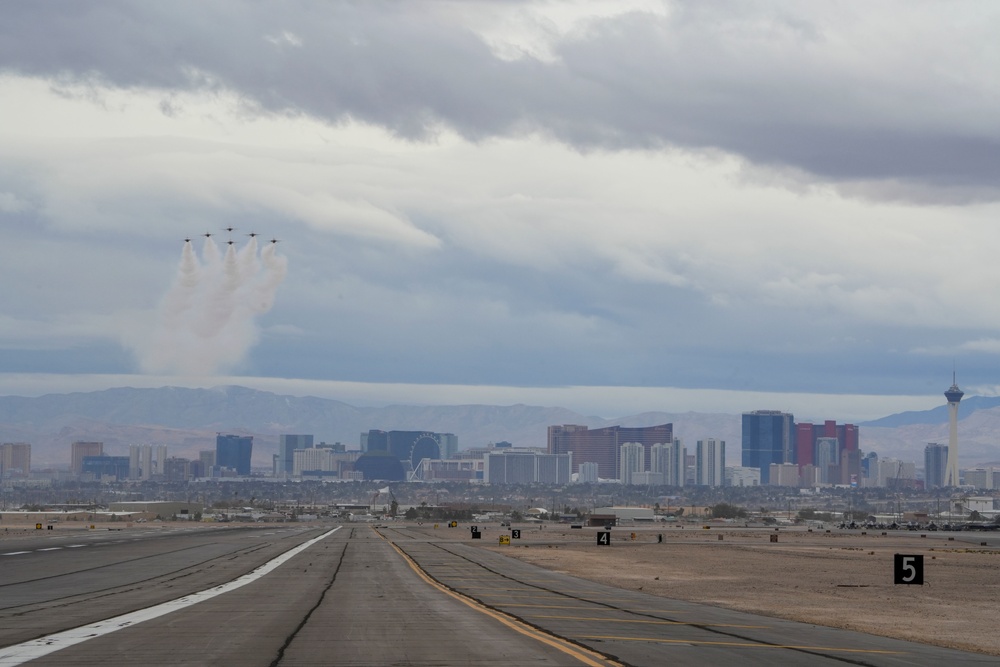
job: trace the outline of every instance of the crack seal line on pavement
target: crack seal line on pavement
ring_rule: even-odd
[[[313,613],[322,605],[326,595],[330,590],[335,582],[340,569],[343,563],[349,543],[345,542],[340,558],[328,583],[320,595],[315,604],[304,616],[296,628],[287,636],[285,641],[278,651],[277,656],[274,661],[273,660],[269,667],[277,667],[281,662],[287,649],[291,644],[297,635],[308,622]]]
[[[283,553],[247,574],[224,584],[147,608],[76,628],[5,647],[0,649],[0,667],[13,667],[99,636],[105,635],[185,608],[242,587],[261,578],[311,546],[338,531],[338,527],[305,542]]]

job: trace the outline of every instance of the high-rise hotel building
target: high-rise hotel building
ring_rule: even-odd
[[[548,454],[561,454],[572,453],[573,473],[579,472],[579,465],[589,462],[597,463],[599,477],[605,479],[621,479],[620,454],[621,445],[625,443],[640,443],[643,448],[643,461],[649,461],[651,447],[658,443],[673,443],[673,428],[671,423],[647,427],[631,427],[615,426],[593,429],[580,425],[557,425],[548,427]]]
[[[758,410],[742,414],[742,466],[756,468],[761,471],[761,484],[769,484],[770,464],[794,463],[794,418],[792,414],[774,410]]]
[[[26,477],[30,475],[31,457],[31,445],[27,443],[4,443],[0,445],[0,477],[4,478],[15,477]]]
[[[712,438],[698,440],[696,448],[696,468],[695,481],[696,485],[715,487],[723,486],[725,482],[725,441]]]
[[[663,474],[664,485],[684,487],[686,468],[686,450],[680,438],[675,438],[671,443],[655,443],[650,449],[650,472]]]

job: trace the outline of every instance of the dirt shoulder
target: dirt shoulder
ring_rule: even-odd
[[[494,546],[499,528],[488,535],[487,548],[550,569],[606,584],[656,595],[771,616],[1000,656],[1000,635],[996,631],[996,615],[1000,599],[1000,547],[981,547],[982,541],[999,542],[977,534],[926,534],[871,531],[866,535],[836,531],[785,529],[685,528],[614,528],[612,546],[598,547],[594,529],[575,530],[548,526],[542,530],[527,526],[511,546]],[[893,554],[924,554],[925,586],[906,586],[893,584]]]

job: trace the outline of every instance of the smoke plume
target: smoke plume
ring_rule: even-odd
[[[276,244],[267,242],[261,250],[254,236],[240,249],[230,243],[223,254],[214,240],[207,236],[200,259],[190,241],[185,244],[175,280],[155,313],[155,320],[143,336],[132,335],[129,344],[135,350],[142,371],[156,374],[211,375],[232,370],[241,362],[260,336],[255,318],[271,309],[278,288],[287,273],[287,259],[276,254]]]

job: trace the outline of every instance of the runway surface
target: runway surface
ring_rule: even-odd
[[[0,543],[0,666],[117,664],[246,665],[707,665],[737,661],[749,665],[995,665],[997,658],[725,610],[609,587],[541,569],[480,548],[455,532],[400,527],[334,526],[226,527],[166,524],[162,527],[117,531],[61,531]],[[233,581],[233,590],[218,588]]]

